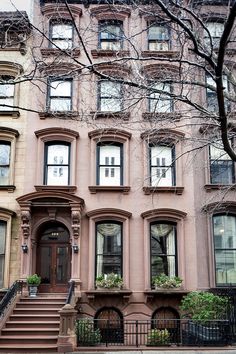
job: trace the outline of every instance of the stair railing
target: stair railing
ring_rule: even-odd
[[[71,306],[74,301],[74,295],[75,285],[75,281],[71,280],[69,283],[69,287],[67,296],[65,304],[71,304]]]
[[[2,320],[7,312],[9,308],[18,294],[22,294],[22,288],[23,282],[18,280],[17,279],[7,291],[0,303],[0,318],[2,322]]]

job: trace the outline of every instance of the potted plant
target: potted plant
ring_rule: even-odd
[[[180,308],[183,312],[183,318],[192,319],[187,324],[185,329],[186,335],[183,335],[183,339],[188,342],[185,344],[204,344],[202,345],[220,343],[224,344],[225,335],[224,330],[219,327],[221,323],[224,327],[225,324],[218,321],[221,320],[226,319],[227,314],[227,310],[229,302],[228,298],[219,296],[209,292],[198,291],[194,291],[183,297],[181,303]]]
[[[163,273],[159,275],[154,277],[153,280],[153,284],[155,287],[155,289],[172,289],[181,287],[182,283],[182,279],[176,276],[167,276],[167,275]]]
[[[38,288],[39,284],[40,286],[41,281],[41,277],[36,274],[34,274],[32,275],[27,277],[27,279],[26,279],[29,291],[29,296],[32,297],[36,297]]]
[[[170,334],[168,330],[166,329],[152,329],[148,332],[147,339],[147,346],[160,346],[169,345],[170,343]]]
[[[75,332],[77,336],[77,341],[78,345],[93,346],[98,345],[101,341],[101,336],[100,329],[94,329],[94,323],[92,319],[88,318],[84,318],[84,319],[77,320],[75,326]]]
[[[122,285],[123,287],[123,282],[122,278],[118,275],[114,273],[111,273],[106,275],[106,274],[98,276],[96,279],[96,286],[97,288],[114,289],[114,288],[121,289]]]

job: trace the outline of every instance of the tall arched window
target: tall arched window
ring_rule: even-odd
[[[213,229],[214,245],[215,261],[216,283],[217,286],[236,285],[236,216],[234,215],[221,214],[213,216]]]
[[[163,273],[169,276],[176,276],[178,271],[177,268],[177,263],[176,240],[176,224],[168,221],[158,221],[150,224],[150,229],[151,265],[151,281],[153,277],[159,275]]]

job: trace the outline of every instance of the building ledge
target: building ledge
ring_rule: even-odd
[[[76,48],[74,49],[70,49],[66,50],[54,48],[43,48],[40,50],[43,58],[53,56],[59,56],[63,55],[71,57],[78,57],[80,54],[80,49]]]
[[[76,111],[61,111],[59,112],[46,111],[42,112],[38,112],[40,119],[53,118],[60,118],[65,119],[74,118],[78,116],[78,112]]]
[[[150,290],[145,290],[144,293],[146,296],[146,301],[150,300],[152,301],[155,297],[166,296],[181,296],[185,295],[190,292],[189,291],[183,288],[179,289],[175,288],[177,289],[162,289],[158,290],[154,289]]]
[[[3,190],[5,190],[9,192],[15,192],[13,191],[17,188],[13,185],[0,185],[0,191]]]
[[[150,120],[161,121],[164,119],[169,120],[173,122],[174,121],[180,121],[181,117],[180,113],[174,112],[159,113],[157,112],[146,112],[142,114],[143,119],[146,120]]]
[[[13,118],[17,118],[21,115],[20,114],[19,110],[0,110],[0,116],[8,116]]]
[[[152,51],[146,50],[148,51],[142,51],[141,53],[142,57],[147,58],[147,57],[164,58],[178,58],[180,56],[180,52],[178,51]]]
[[[104,57],[122,57],[129,56],[129,51],[123,50],[118,50],[120,51],[111,50],[98,49],[94,50],[91,50],[91,54],[93,58]]]
[[[113,118],[117,119],[118,118],[124,120],[128,120],[130,116],[130,112],[112,112],[106,111],[108,112],[95,111],[91,111],[90,114],[93,115],[93,119],[109,118]]]
[[[225,183],[225,185],[219,184],[206,184],[204,187],[207,192],[210,192],[216,190],[236,190],[236,184],[230,184],[226,185]]]
[[[124,194],[128,194],[131,188],[130,186],[100,186],[94,185],[96,186],[90,186],[88,187],[91,194],[96,194],[98,192],[122,192]]]
[[[179,195],[182,195],[184,190],[184,187],[172,186],[164,187],[160,187],[156,186],[158,187],[143,187],[143,190],[145,195],[149,195],[153,193],[171,193]]]
[[[59,186],[42,185],[35,185],[35,188],[37,192],[50,191],[61,191],[73,194],[76,192],[77,188],[76,186],[65,186],[57,185]]]
[[[86,294],[89,300],[93,300],[97,297],[111,296],[114,297],[121,297],[125,300],[129,300],[130,296],[132,293],[133,292],[129,289],[117,289],[119,290],[113,289],[98,289],[100,290],[94,289],[90,289],[92,290],[86,291]]]

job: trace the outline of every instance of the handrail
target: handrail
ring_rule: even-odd
[[[5,314],[5,312],[12,302],[18,293],[22,293],[22,286],[23,282],[18,280],[17,279],[7,291],[0,303],[0,318],[3,318]]]
[[[71,280],[69,283],[70,285],[68,290],[68,294],[66,300],[66,304],[71,304],[72,297],[74,294],[75,285],[75,281]]]

